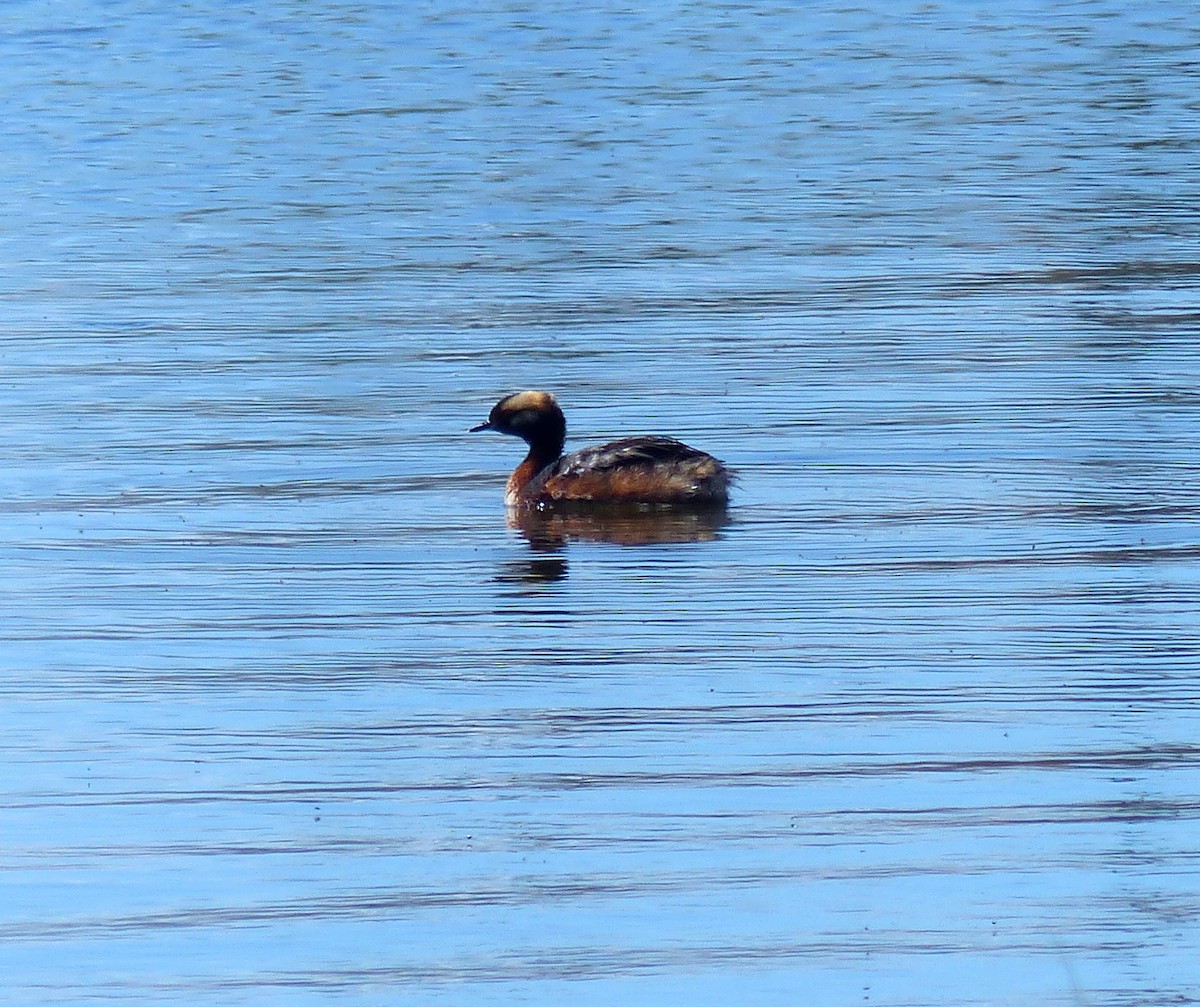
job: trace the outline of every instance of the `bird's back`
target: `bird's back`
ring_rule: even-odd
[[[730,476],[723,464],[712,456],[672,438],[659,436],[640,436],[620,439],[565,455],[541,471],[524,487],[521,497],[530,502],[580,502],[720,505],[727,501]]]

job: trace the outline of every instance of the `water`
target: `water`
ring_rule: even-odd
[[[1022,4],[859,7],[697,3],[642,10],[554,5],[192,4],[179,7],[11,3],[0,15],[6,134],[3,157],[0,622],[0,972],[8,1004],[201,1003],[1165,1004],[1200,1000],[1198,496],[1197,31],[1191,5]],[[466,432],[503,392],[547,386],[565,402],[573,446],[633,432],[671,433],[721,456],[740,474],[726,520],[506,522],[500,496],[518,444]]]

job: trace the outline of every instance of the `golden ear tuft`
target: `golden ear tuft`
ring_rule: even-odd
[[[527,390],[516,393],[505,398],[499,405],[505,413],[515,413],[525,410],[544,411],[550,411],[557,407],[557,403],[553,395],[545,391]]]

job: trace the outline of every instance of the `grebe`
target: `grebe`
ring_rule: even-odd
[[[670,437],[644,436],[625,438],[563,456],[566,425],[564,415],[552,393],[531,390],[508,395],[493,407],[487,420],[470,431],[492,430],[521,437],[529,445],[529,453],[508,479],[504,503],[511,507],[538,507],[562,503],[722,506],[727,503],[730,473],[718,459]]]

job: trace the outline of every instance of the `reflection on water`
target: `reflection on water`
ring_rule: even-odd
[[[583,505],[538,509],[508,509],[507,525],[519,531],[535,552],[560,550],[570,540],[589,541],[631,546],[713,541],[729,520],[728,509],[724,507],[612,506]]]
[[[712,542],[730,521],[727,507],[702,507],[623,505],[560,505],[553,508],[537,509],[507,509],[507,527],[517,530],[529,545],[530,556],[502,561],[497,579],[501,582],[535,584],[563,580],[568,574],[568,546],[572,541],[605,543],[622,546],[644,546]]]
[[[499,583],[524,584],[533,585],[561,581],[568,575],[568,562],[565,556],[535,556],[514,560],[507,560],[501,563],[496,578]],[[561,543],[553,548],[561,548]]]
[[[57,21],[29,3],[0,9],[0,77],[6,99],[0,337],[0,976],[11,1003],[513,1004],[1144,1005],[1200,1001],[1195,922],[1200,899],[1200,637],[1197,633],[1200,382],[1195,10],[1170,4],[675,5],[651,10],[536,4],[220,4],[78,5]],[[580,444],[660,430],[712,449],[742,476],[730,512],[501,512],[503,459],[461,433],[495,389],[551,386],[561,396]]]

